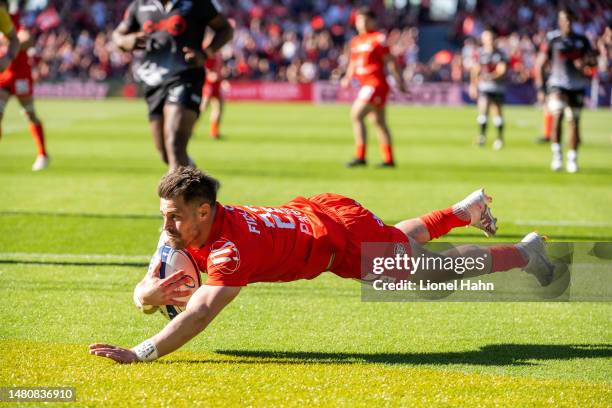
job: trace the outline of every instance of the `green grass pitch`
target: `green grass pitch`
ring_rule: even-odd
[[[164,324],[162,315],[142,316],[131,303],[131,292],[157,242],[160,225],[155,185],[165,170],[153,149],[142,101],[39,101],[38,107],[46,127],[52,167],[33,175],[34,146],[13,100],[4,116],[0,157],[0,386],[74,386],[79,406],[354,406],[611,406],[612,396],[612,305],[608,303],[361,303],[359,284],[326,274],[316,280],[281,284],[258,284],[248,287],[207,330],[181,350],[154,363],[124,366],[87,354],[87,345],[100,340],[131,347],[158,331]],[[581,173],[574,175],[549,172],[549,147],[532,144],[540,129],[540,112],[531,108],[507,108],[507,148],[499,152],[470,145],[476,130],[474,108],[412,108],[391,106],[389,113],[399,167],[393,170],[373,168],[379,157],[375,136],[370,134],[369,168],[348,170],[342,166],[353,154],[347,106],[229,104],[222,131],[226,138],[215,143],[206,136],[207,117],[199,123],[189,149],[195,161],[222,181],[220,200],[225,203],[275,205],[297,196],[332,191],[354,197],[390,224],[453,203],[482,185],[494,196],[493,211],[500,221],[499,240],[516,241],[533,229],[561,241],[612,241],[612,143],[609,111],[583,112],[584,145],[580,153]],[[461,228],[450,236],[455,241],[484,240],[476,231]]]

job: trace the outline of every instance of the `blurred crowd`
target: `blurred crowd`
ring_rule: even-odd
[[[347,0],[227,0],[220,2],[235,25],[235,35],[231,45],[221,50],[224,62],[223,76],[229,79],[264,80],[279,80],[295,82],[311,82],[317,80],[334,80],[341,76],[347,65],[347,43],[355,33],[352,24],[355,2]],[[510,77],[513,82],[522,83],[532,80],[536,53],[546,33],[556,25],[556,6],[545,0],[493,1],[460,0],[457,15],[445,23],[448,28],[448,38],[441,50],[425,61],[419,50],[419,27],[430,22],[429,0],[415,6],[413,1],[395,1],[394,4],[404,3],[402,8],[385,6],[388,2],[377,0],[366,3],[376,9],[381,27],[388,35],[388,43],[402,70],[407,82],[442,81],[464,81],[475,58],[480,34],[486,25],[493,25],[500,34],[499,46],[508,55],[510,63]],[[50,0],[44,8],[22,12],[22,23],[35,34],[35,47],[29,51],[35,63],[35,77],[40,80],[58,80],[71,78],[100,80],[130,78],[133,55],[119,51],[112,43],[111,34],[130,1],[74,0],[55,1]],[[567,3],[579,17],[575,29],[589,37],[600,53],[600,70],[603,75],[610,75],[609,56],[611,38],[612,8],[597,0],[578,0]]]

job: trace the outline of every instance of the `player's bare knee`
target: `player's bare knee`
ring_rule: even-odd
[[[550,113],[557,117],[561,116],[563,114],[566,107],[566,103],[562,100],[558,98],[550,98],[548,102],[548,109]]]
[[[577,123],[579,120],[581,112],[581,109],[568,106],[564,108],[564,114],[567,121],[571,123]]]
[[[36,114],[36,113],[33,102],[31,100],[30,102],[24,103],[22,106],[22,113],[27,120],[32,123],[36,125],[40,124],[40,122]]]

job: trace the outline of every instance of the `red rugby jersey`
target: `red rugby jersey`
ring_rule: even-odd
[[[218,203],[212,229],[205,245],[200,248],[191,248],[187,249],[195,259],[200,269],[208,274],[207,285],[224,286],[242,286],[256,282],[284,282],[302,279],[312,279],[329,269],[334,259],[336,248],[342,246],[342,233],[339,226],[315,204],[304,198],[299,197],[279,207],[225,206]]]
[[[379,32],[371,32],[357,35],[351,40],[350,47],[350,56],[351,60],[355,66],[355,76],[362,85],[378,86],[387,84],[386,79],[384,57],[390,53],[389,47],[386,44],[386,36]]]

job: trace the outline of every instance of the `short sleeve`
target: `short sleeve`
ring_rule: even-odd
[[[137,19],[137,14],[138,6],[137,1],[132,1],[125,11],[123,17],[122,22],[127,28],[129,33],[138,31],[140,29],[140,25]]]
[[[236,244],[226,239],[220,239],[211,245],[211,250],[206,261],[206,267],[208,278],[205,284],[215,286],[246,286],[249,279],[249,266],[241,256],[239,249]]]
[[[220,14],[221,10],[221,6],[219,4],[217,0],[203,0],[200,4],[200,14],[205,24],[209,22]]]

